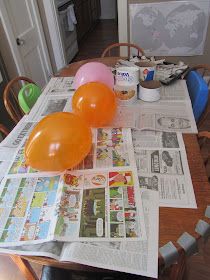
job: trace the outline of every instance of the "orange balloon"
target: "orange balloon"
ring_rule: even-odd
[[[38,170],[45,171],[63,171],[73,167],[80,163],[87,155],[91,149],[92,139],[91,129],[87,125],[79,116],[71,113],[60,112],[49,115],[41,120],[33,129],[26,143],[25,150],[25,154],[26,164]]]
[[[72,107],[74,112],[84,118],[89,125],[93,127],[98,127],[103,126],[109,124],[112,120],[116,112],[117,105],[115,95],[113,91],[107,86],[102,83],[96,82],[91,82],[83,85],[78,88],[73,96],[72,103]]]

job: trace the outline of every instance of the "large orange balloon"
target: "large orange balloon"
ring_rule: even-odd
[[[112,120],[115,114],[116,110],[116,100],[114,92],[107,86],[102,83],[96,82],[91,82],[83,85],[78,88],[75,93],[72,100],[72,107],[74,112],[84,118],[89,125],[93,127],[98,127],[103,126],[109,124]]]
[[[31,133],[25,147],[25,152],[26,164],[38,170],[45,171],[62,171],[74,167],[82,161],[90,151],[92,143],[92,137],[91,130],[81,118],[75,114],[63,112],[60,112],[49,115],[41,120],[34,128]]]

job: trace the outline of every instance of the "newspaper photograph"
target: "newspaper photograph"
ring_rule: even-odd
[[[0,248],[0,253],[27,255],[51,257],[60,261],[69,261],[101,268],[113,269],[114,270],[152,277],[158,277],[158,238],[159,212],[158,193],[155,191],[144,189],[141,194],[143,207],[143,213],[145,222],[146,232],[148,239],[140,241],[118,241],[108,242],[104,241],[98,242],[57,242],[55,241],[39,244]]]
[[[159,202],[161,207],[197,208],[194,191],[189,168],[182,134],[171,132],[162,132],[142,131],[132,130],[132,135],[139,180],[139,185],[141,187],[153,190],[159,190]]]

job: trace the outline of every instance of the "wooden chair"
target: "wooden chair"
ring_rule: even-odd
[[[112,56],[111,54],[111,50],[115,48],[126,47],[128,48],[128,54],[127,58],[130,58],[131,50],[131,48],[133,48],[137,50],[138,56],[140,55],[144,55],[144,50],[138,46],[134,44],[128,43],[116,43],[114,44],[113,44],[107,47],[103,52],[101,56],[102,58],[106,56]]]
[[[2,124],[0,124],[0,133],[1,133],[3,137],[5,137],[9,134],[9,130]]]
[[[195,66],[191,68],[185,73],[184,77],[186,78],[186,82],[188,87],[189,94],[192,102],[193,111],[198,128],[200,128],[204,123],[209,113],[209,94],[210,76],[209,78],[210,72],[210,66],[206,64],[201,64]]]
[[[201,152],[202,158],[203,156],[204,163],[209,181],[210,181],[210,148],[210,132],[208,131],[202,131],[198,133],[198,140]]]
[[[8,113],[16,125],[19,122],[22,117],[23,117],[24,113],[22,110],[19,105],[18,98],[18,94],[23,85],[27,83],[31,83],[35,84],[32,80],[28,78],[23,76],[19,76],[11,80],[7,85],[4,90],[3,97],[5,107]]]

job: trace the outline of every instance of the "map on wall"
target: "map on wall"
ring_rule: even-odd
[[[200,55],[203,54],[208,24],[210,1],[208,0],[202,0],[198,1],[175,1],[156,3],[129,4],[130,22],[130,42],[138,45],[145,50],[146,55],[173,56],[177,55],[182,56]]]

